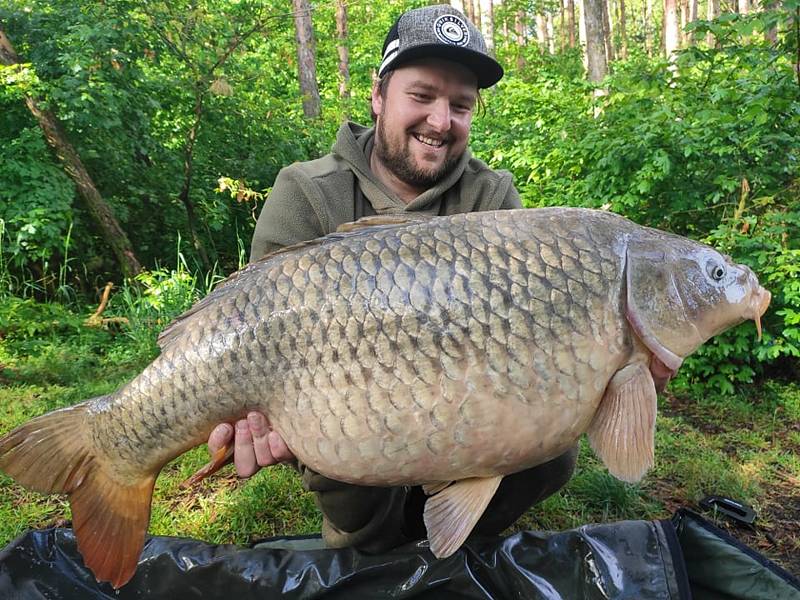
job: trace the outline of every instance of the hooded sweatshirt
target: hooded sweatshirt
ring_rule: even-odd
[[[250,260],[254,261],[279,248],[333,233],[341,224],[353,221],[360,216],[357,199],[359,192],[371,208],[370,214],[393,214],[409,212],[443,215],[490,210],[520,208],[521,202],[509,171],[494,171],[466,150],[454,169],[442,180],[407,204],[381,182],[370,169],[369,163],[374,141],[374,129],[348,122],[341,126],[330,154],[316,160],[295,163],[281,170],[259,216],[252,242]]]

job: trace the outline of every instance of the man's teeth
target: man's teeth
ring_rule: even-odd
[[[419,141],[428,145],[435,147],[440,147],[444,144],[443,140],[437,140],[432,138],[417,134],[413,136]]]

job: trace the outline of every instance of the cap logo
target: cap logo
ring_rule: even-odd
[[[435,34],[439,40],[446,44],[460,46],[466,46],[469,42],[469,30],[463,20],[455,15],[447,14],[439,17],[434,23]]]

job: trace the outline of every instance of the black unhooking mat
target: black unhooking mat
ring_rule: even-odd
[[[522,532],[505,538],[472,538],[454,556],[436,561],[422,542],[372,557],[349,549],[335,550],[319,549],[319,538],[298,537],[272,540],[253,548],[208,544],[186,538],[148,537],[135,577],[116,592],[106,584],[97,584],[89,571],[85,570],[70,529],[50,529],[26,533],[0,552],[0,597],[4,600],[50,599],[79,600],[110,599],[217,599],[236,600],[276,598],[459,598],[590,599],[800,600],[800,581],[691,511],[681,510],[669,521],[630,521],[585,526],[561,533]]]

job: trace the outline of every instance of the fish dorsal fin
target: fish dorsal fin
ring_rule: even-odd
[[[238,284],[265,268],[265,264],[279,256],[305,251],[311,248],[362,234],[369,228],[392,228],[414,223],[426,222],[434,217],[423,213],[403,213],[397,214],[378,215],[365,217],[353,223],[345,223],[332,233],[321,237],[278,248],[230,275],[216,286],[212,292],[174,320],[162,331],[157,340],[159,347],[163,351],[182,334],[188,320],[211,304],[217,302],[230,293],[235,293]]]
[[[339,226],[336,231],[338,233],[343,233],[355,231],[370,227],[403,225],[414,223],[425,222],[435,217],[425,213],[412,213],[391,213],[387,214],[366,216],[354,222],[345,223]]]
[[[604,396],[587,432],[591,446],[613,476],[628,482],[637,482],[654,463],[654,440],[657,400],[653,378],[646,364],[634,363],[621,369],[613,376],[606,389]]]
[[[440,491],[426,501],[423,517],[427,532],[431,550],[437,558],[445,558],[453,554],[464,542],[483,513],[501,482],[502,476],[485,478],[471,478],[458,481]]]

